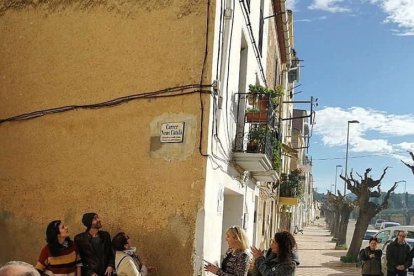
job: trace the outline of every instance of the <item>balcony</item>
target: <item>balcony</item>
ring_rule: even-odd
[[[304,181],[305,177],[299,169],[294,170],[290,172],[292,173],[288,174],[282,174],[279,187],[280,192],[279,195],[279,203],[286,205],[298,205],[299,199],[303,197],[304,189]]]
[[[291,189],[289,189],[281,187],[280,192],[279,198],[279,202],[280,204],[289,205],[297,205],[299,201],[299,196],[298,198],[297,190],[293,188]]]
[[[236,98],[237,104],[237,130],[235,140],[235,144],[233,152],[233,159],[243,170],[251,172],[252,177],[261,182],[275,182],[279,179],[275,164],[275,157],[280,158],[280,154],[275,151],[275,148],[280,150],[278,138],[278,130],[276,126],[276,118],[277,114],[276,109],[277,105],[273,101],[268,94],[263,93],[257,94],[239,93]]]

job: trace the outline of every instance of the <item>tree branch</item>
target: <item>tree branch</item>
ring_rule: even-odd
[[[377,211],[378,209],[378,212],[384,209],[387,209],[388,207],[388,200],[390,196],[391,192],[392,192],[397,188],[398,184],[398,182],[395,182],[393,186],[388,190],[383,200],[382,204],[378,206]]]
[[[414,174],[414,165],[411,165],[401,160],[401,162],[409,168],[410,168],[413,174]],[[409,151],[408,152],[410,155],[413,161],[414,161],[414,153]]]

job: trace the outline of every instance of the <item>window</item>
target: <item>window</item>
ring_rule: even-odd
[[[382,231],[377,234],[376,236],[379,240],[379,243],[384,243],[389,239],[390,235],[390,231],[388,230],[384,231]]]

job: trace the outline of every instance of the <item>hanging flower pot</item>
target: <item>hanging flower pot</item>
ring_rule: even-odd
[[[269,106],[269,95],[261,95],[258,99],[258,108],[262,111],[267,111]]]
[[[263,112],[264,111],[260,111],[258,112],[247,112],[246,115],[246,122],[251,123],[266,123],[268,120],[267,115],[267,111]]]

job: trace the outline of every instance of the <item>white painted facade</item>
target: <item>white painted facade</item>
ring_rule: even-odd
[[[260,67],[257,61],[242,8],[243,2],[225,0],[216,2],[216,10],[212,68],[212,79],[218,80],[218,88],[216,97],[211,105],[208,150],[211,157],[207,159],[206,182],[204,208],[199,215],[198,232],[196,240],[195,265],[199,275],[207,275],[202,270],[202,258],[212,262],[220,263],[223,255],[227,248],[227,243],[225,239],[225,230],[234,225],[241,225],[245,230],[250,242],[254,240],[256,226],[254,222],[255,214],[255,207],[258,203],[259,191],[254,180],[250,176],[248,172],[238,170],[232,160],[237,118],[234,111],[235,101],[235,94],[239,92],[244,93],[248,92],[248,84],[258,84],[265,85],[261,76]],[[259,31],[260,9],[260,3],[251,1],[249,18],[251,23],[251,30],[257,43]],[[266,20],[263,29],[263,45],[261,61],[264,75],[266,74],[266,65],[268,40],[267,36],[270,20]],[[270,0],[264,0],[263,4],[265,16],[273,13]],[[221,22],[220,14],[224,15]],[[219,33],[220,25],[223,32]]]

